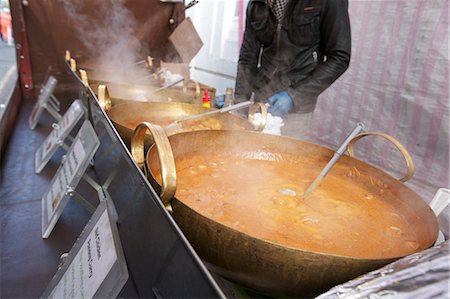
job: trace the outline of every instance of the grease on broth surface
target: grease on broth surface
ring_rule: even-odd
[[[185,157],[176,161],[177,175],[177,189],[175,197],[197,212],[224,225],[251,236],[284,246],[323,253],[361,258],[386,258],[408,255],[418,250],[419,243],[414,231],[397,210],[380,196],[380,192],[373,192],[357,184],[352,184],[349,189],[348,178],[335,177],[331,172],[318,188],[304,199],[303,192],[314,179],[318,172],[317,166],[281,161],[273,161],[209,155]],[[160,177],[157,173],[156,178],[160,183]]]

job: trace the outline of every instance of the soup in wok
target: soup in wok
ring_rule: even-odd
[[[332,171],[317,189],[306,197],[303,196],[304,191],[314,179],[318,169],[316,165],[297,159],[251,159],[220,155],[200,155],[176,160],[177,176],[177,185],[176,198],[204,216],[248,235],[284,246],[311,251],[362,258],[387,258],[411,254],[419,249],[420,241],[414,229],[405,218],[401,216],[401,207],[392,205],[383,195],[390,191],[389,186],[378,179],[369,179],[371,183],[370,189],[360,187],[356,184],[351,187],[351,197],[345,189],[351,182],[359,179],[362,174],[356,166],[349,168],[347,175],[342,177]]]

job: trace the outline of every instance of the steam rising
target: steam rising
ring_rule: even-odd
[[[96,3],[97,11],[96,15],[90,16],[83,12],[83,7],[88,2],[83,0],[57,0],[64,8],[68,16],[70,22],[77,31],[78,37],[88,52],[85,60],[95,63],[96,69],[107,70],[107,76],[103,81],[120,82],[128,82],[142,79],[149,76],[149,72],[144,63],[136,64],[138,62],[143,60],[148,55],[140,42],[135,36],[136,21],[133,15],[125,6],[123,0],[107,0]]]

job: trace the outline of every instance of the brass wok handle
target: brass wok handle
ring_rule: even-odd
[[[200,97],[201,93],[201,90],[200,85],[198,81],[193,81],[195,85],[195,95],[194,93],[195,98],[196,98]]]
[[[65,60],[66,62],[70,62],[71,58],[71,55],[69,50],[66,50],[65,53]]]
[[[98,87],[98,97],[99,103],[102,109],[106,111],[108,111],[112,106],[112,104],[110,96],[106,85],[104,85],[100,84]]]
[[[261,110],[261,117],[259,125],[257,129],[255,130],[260,131],[261,131],[265,128],[267,121],[267,108],[265,104],[257,102],[249,108],[248,118],[249,122],[253,124],[254,116],[255,113],[259,110]]]
[[[164,205],[169,205],[174,196],[176,191],[176,173],[175,162],[171,146],[167,136],[162,127],[145,122],[141,122],[135,129],[131,141],[131,152],[133,158],[137,164],[146,174],[148,176],[146,169],[144,147],[144,140],[147,130],[151,133],[154,145],[157,150],[160,164],[161,174],[161,188],[160,197]]]
[[[354,146],[357,141],[363,137],[371,135],[380,136],[384,138],[393,143],[403,156],[406,162],[407,166],[407,173],[404,177],[399,180],[402,182],[406,182],[414,175],[415,169],[413,161],[409,153],[403,145],[397,140],[391,136],[381,132],[365,132],[359,134],[350,141],[347,151],[351,157],[354,157]]]
[[[89,86],[89,82],[88,78],[87,73],[84,69],[80,69],[79,71],[80,73],[81,79],[85,87],[88,87]]]
[[[194,80],[190,80],[189,82],[186,82],[186,84],[183,84],[183,92],[184,94],[188,94],[188,86],[191,81],[194,85],[195,87],[194,96],[193,94],[194,99],[198,99],[199,98],[201,94],[201,90],[199,82]]]
[[[70,67],[73,72],[76,72],[77,68],[77,65],[75,59],[71,58],[70,61]]]

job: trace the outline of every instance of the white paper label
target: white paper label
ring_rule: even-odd
[[[69,132],[67,131],[73,127],[75,122],[79,119],[83,111],[81,107],[78,102],[74,102],[74,104],[70,106],[70,109],[64,115],[61,119],[58,124],[44,142],[43,146],[42,155],[42,159],[44,160],[54,148],[57,145],[58,141],[64,139]]]
[[[47,221],[50,221],[60,202],[65,193],[67,188],[74,178],[87,154],[84,149],[80,139],[77,139],[74,144],[72,150],[67,154],[66,159],[61,168],[49,191],[44,198],[47,208]]]
[[[49,298],[92,298],[108,274],[114,264],[117,260],[117,255],[114,244],[112,231],[107,212],[105,209],[95,226],[59,282],[52,292]]]

